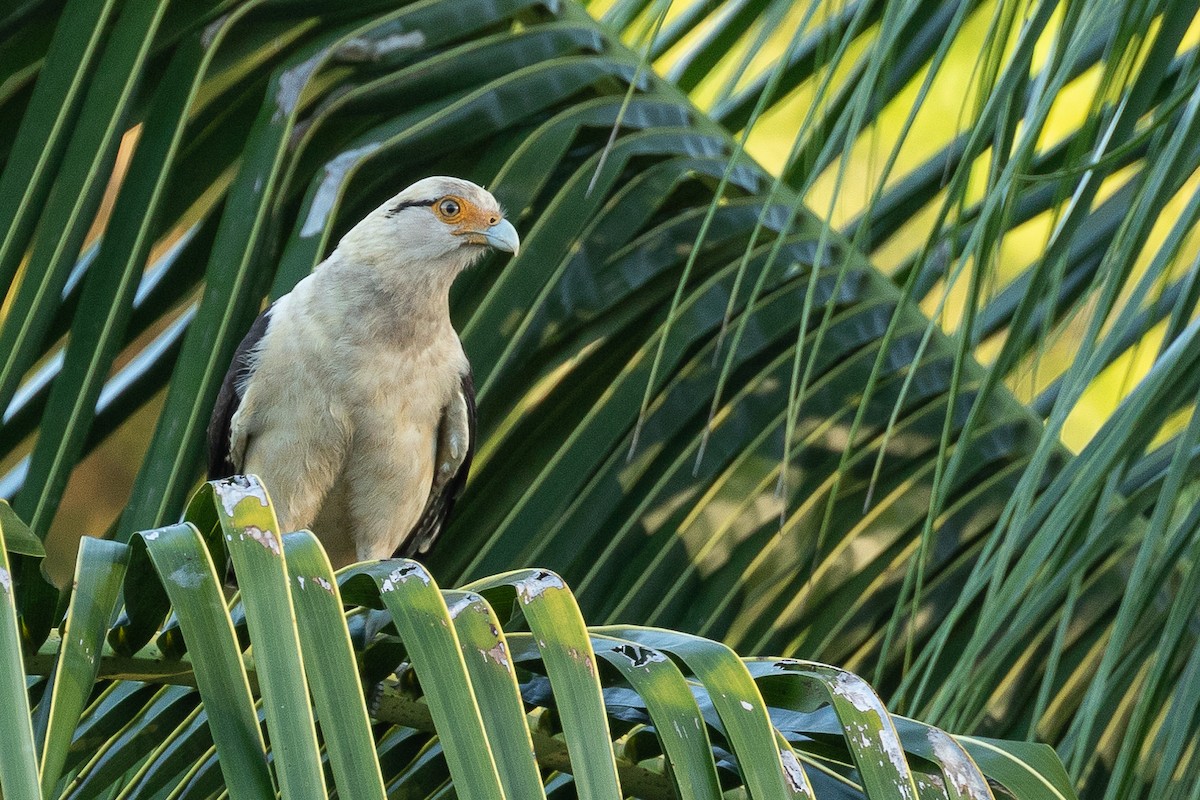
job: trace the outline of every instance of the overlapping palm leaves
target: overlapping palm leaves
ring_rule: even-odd
[[[72,600],[60,636],[30,660],[34,680],[25,677],[13,594],[5,583],[2,625],[7,660],[0,668],[9,733],[0,740],[0,777],[7,795],[24,797],[290,797],[443,797],[720,798],[729,790],[763,798],[830,797],[1058,798],[1074,796],[1050,748],[955,737],[919,723],[890,716],[865,681],[842,670],[796,659],[740,659],[723,644],[691,635],[641,626],[586,628],[570,589],[551,571],[525,569],[475,581],[460,591],[441,591],[423,566],[403,559],[356,565],[335,576],[316,538],[306,530],[281,536],[266,493],[256,479],[237,478],[202,487],[180,523],[139,533],[128,544],[87,538],[82,543]],[[124,589],[125,618],[170,619],[145,643],[125,621],[110,629]],[[219,576],[228,551],[242,590],[229,612]],[[0,536],[22,534],[19,523],[6,516]],[[983,776],[995,778],[998,796]]]
[[[845,230],[857,246],[902,264],[895,276],[907,300],[949,315],[959,341],[951,397],[975,390],[965,370],[971,349],[982,342],[990,365],[965,425],[969,432],[992,423],[987,401],[1004,382],[1020,385],[1047,422],[1033,458],[1006,500],[995,533],[930,645],[915,641],[904,655],[918,667],[908,672],[899,696],[952,725],[975,726],[1008,714],[1023,714],[1030,732],[1068,740],[1063,749],[1080,775],[1091,770],[1097,794],[1166,796],[1195,785],[1194,771],[1173,775],[1181,741],[1195,741],[1197,726],[1188,661],[1196,640],[1176,627],[1197,613],[1186,586],[1196,534],[1191,473],[1195,431],[1185,424],[1195,405],[1196,224],[1196,114],[1195,4],[859,3],[821,11],[820,23],[803,28],[813,10],[803,3],[686,4],[651,50],[732,131],[754,126],[759,115],[811,101],[781,172],[788,185],[833,211],[843,195],[862,205]],[[970,465],[970,451],[952,448],[946,425],[921,543],[924,553],[937,546],[933,530],[958,507],[955,478]],[[1127,393],[1123,403],[1066,469],[1057,469],[1059,431],[1105,393]],[[605,5],[608,21],[633,31],[663,4],[619,1]],[[878,160],[865,190],[848,186],[849,154],[869,150]],[[964,87],[956,126],[938,122],[938,89]],[[1026,685],[1041,675],[1035,703],[1015,696],[1003,704],[979,686]],[[1080,714],[1052,695],[1059,678],[1087,689]],[[1123,749],[1115,768],[1091,749],[1106,727],[1111,746]],[[923,557],[909,562],[908,582],[922,595],[929,565]],[[1023,666],[1009,657],[1027,646],[1040,617],[1044,638]],[[935,153],[906,174],[895,168],[900,153]],[[981,596],[983,610],[963,647],[961,621]],[[937,677],[936,658],[951,651],[957,660],[949,681]],[[1064,652],[1073,640],[1105,653],[1078,661]],[[1146,757],[1142,743],[1175,741],[1165,759]],[[923,117],[940,151],[910,133]],[[1013,257],[1010,242],[1034,243],[1035,250]],[[899,614],[888,627],[887,642],[903,628]],[[1027,235],[1030,225],[1045,226],[1044,238]],[[863,403],[854,426],[871,419]],[[802,388],[791,403],[809,401]],[[860,455],[848,448],[843,465]]]
[[[1155,451],[1163,426],[1194,399],[1194,272],[1180,273],[1171,245],[1147,272],[1131,269],[1154,220],[1191,170],[1194,72],[1189,50],[1176,57],[1190,12],[1182,3],[1140,8],[1152,34],[1106,33],[1107,5],[1080,4],[1054,29],[1056,3],[999,6],[979,73],[980,101],[965,130],[925,166],[891,183],[840,236],[799,203],[913,75],[943,58],[974,4],[860,3],[810,18],[817,22],[742,84],[709,91],[722,68],[792,27],[805,9],[783,2],[694,3],[657,25],[662,3],[614,2],[601,26],[569,3],[471,0],[343,4],[307,1],[169,5],[25,3],[3,18],[2,275],[14,280],[0,334],[7,496],[44,537],[81,455],[164,387],[170,388],[116,538],[174,521],[197,479],[202,428],[227,357],[266,293],[278,296],[316,264],[348,224],[413,177],[457,173],[489,185],[521,228],[524,250],[514,263],[486,262],[459,282],[453,308],[480,386],[482,444],[469,491],[430,571],[451,585],[527,563],[554,569],[572,586],[589,621],[641,622],[719,637],[740,650],[819,658],[870,674],[904,707],[958,729],[1053,740],[1097,797],[1111,768],[1122,772],[1111,793],[1156,782],[1163,793],[1194,740],[1192,514],[1177,509],[1196,442],[1190,428]],[[1164,318],[1163,357],[1081,456],[1069,458],[1056,433],[1087,383]],[[1073,312],[1099,307],[1091,349],[1033,405],[1053,421],[1049,428],[1002,386]],[[741,153],[735,135],[788,95],[816,83],[816,100],[778,182]],[[1028,271],[986,295],[1002,232],[1048,209],[1059,210],[1056,237]],[[1058,146],[1039,150],[1036,135],[1061,88],[1095,62],[1107,89],[1084,125]],[[945,211],[891,281],[865,257],[921,213],[921,203]],[[969,264],[963,335],[945,339],[916,306]],[[55,603],[32,560],[18,568],[25,630],[35,645],[50,631]],[[677,82],[712,107],[708,118],[616,41],[616,32],[657,29],[652,55],[669,58]],[[100,240],[82,248],[124,131],[139,138]],[[974,342],[1004,333],[1002,353],[986,371],[972,362]],[[1135,178],[1091,209],[1102,177],[1132,163]],[[965,177],[984,152],[1001,153],[981,193]],[[132,617],[121,630],[144,643],[161,620]],[[1059,30],[1050,59],[1029,70],[1043,31]]]

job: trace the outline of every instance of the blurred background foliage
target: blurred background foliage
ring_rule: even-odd
[[[1198,784],[1197,525],[1194,461],[1200,456],[1197,301],[1198,30],[1194,2],[622,0],[589,3],[497,1],[96,3],[18,0],[0,11],[1,276],[9,287],[0,315],[1,492],[47,541],[51,575],[66,580],[80,533],[120,537],[174,520],[199,476],[201,434],[224,364],[265,296],[286,292],[361,214],[415,178],[435,172],[460,174],[491,186],[523,233],[520,259],[487,261],[458,283],[453,312],[479,377],[483,446],[460,512],[429,566],[445,585],[524,564],[555,568],[573,585],[589,620],[660,624],[723,639],[740,650],[829,660],[873,677],[893,707],[952,729],[1051,741],[1089,796],[1185,796]],[[22,582],[33,636],[51,625],[53,596],[27,564]]]

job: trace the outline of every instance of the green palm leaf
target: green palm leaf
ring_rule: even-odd
[[[364,212],[418,176],[448,172],[489,185],[523,233],[520,259],[485,261],[456,284],[452,311],[479,380],[481,445],[469,488],[427,570],[447,587],[534,565],[559,574],[588,621],[679,628],[741,650],[832,662],[869,676],[890,706],[957,731],[1051,742],[1089,798],[1166,791],[1196,742],[1194,617],[1196,348],[1197,82],[1193,3],[1162,0],[1142,4],[877,0],[831,5],[778,0],[577,2],[421,0],[88,4],[29,1],[0,14],[0,273],[6,280],[0,372],[0,492],[48,545],[50,572],[64,582],[79,532],[72,508],[94,506],[86,528],[133,545],[109,658],[138,660],[147,646],[184,653],[169,593],[154,576],[154,554],[131,537],[178,519],[198,480],[202,429],[229,355],[264,298],[287,292]],[[126,776],[131,792],[208,796],[224,781],[205,713],[191,701],[156,692],[73,697],[58,711],[110,744],[94,757],[52,736],[55,789],[86,797]],[[42,579],[40,548],[1,515],[10,543],[20,639],[38,665],[57,659],[58,593]],[[400,779],[440,792],[461,756],[399,730],[378,739],[385,789]],[[353,753],[310,754],[315,735],[303,685],[286,687],[303,766],[284,770],[316,791],[320,770],[346,775]],[[146,718],[171,719],[176,733],[158,742],[112,726],[106,702],[133,714],[134,697]],[[278,568],[273,611],[247,626],[248,609],[229,618],[237,635],[295,611]],[[188,514],[211,548],[219,576],[218,519],[202,497]],[[96,460],[114,452],[132,473],[83,492]],[[491,754],[499,780],[529,781],[529,765],[514,750]],[[814,792],[870,782],[822,765],[808,772]],[[293,672],[306,647],[292,639],[262,670]],[[789,738],[771,762],[811,764],[805,743]],[[231,641],[213,617],[224,677],[236,677]],[[55,691],[54,681],[31,684],[29,702]],[[915,769],[910,784],[924,793],[932,772]],[[548,797],[571,789],[566,777],[546,782]],[[508,676],[478,682],[511,695]],[[709,786],[707,767],[694,766],[688,779]],[[251,712],[239,697],[241,737]]]
[[[51,672],[31,718],[50,718],[42,759],[4,748],[4,792],[18,791],[18,765],[42,769],[43,797],[193,797],[223,790],[233,797],[294,796],[299,792],[379,795],[436,796],[446,791],[483,798],[552,795],[568,786],[579,796],[719,796],[744,784],[755,797],[917,797],[908,762],[917,758],[946,777],[944,796],[927,780],[921,796],[991,798],[984,776],[950,735],[891,716],[862,680],[830,666],[784,659],[742,661],[726,646],[691,635],[631,626],[586,629],[568,587],[550,572],[523,571],[477,581],[473,592],[441,591],[420,565],[405,559],[350,566],[335,578],[315,537],[306,531],[286,535],[282,549],[265,524],[275,518],[262,486],[252,477],[208,484],[192,499],[188,522],[140,533],[132,545],[87,539],[81,550],[68,628],[42,648],[58,659],[28,658],[29,675]],[[101,644],[122,578],[127,592],[156,585],[171,599],[177,618],[159,631],[150,645],[127,657]],[[1053,779],[1056,762],[1008,743],[979,743],[998,765],[996,776],[1017,798],[1060,797],[1031,779],[1045,771]],[[217,517],[239,579],[240,593],[229,601],[218,591],[216,562],[199,529]],[[265,559],[286,566],[284,589],[297,614],[278,615],[280,581]],[[150,557],[146,572],[128,572],[124,566],[141,546]],[[313,711],[319,717],[324,745],[310,735]],[[25,664],[8,674],[27,682]],[[952,782],[983,789],[960,792]],[[150,726],[157,736],[136,736]]]

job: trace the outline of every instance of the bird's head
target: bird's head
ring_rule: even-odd
[[[507,221],[496,199],[485,189],[467,180],[438,176],[423,179],[413,184],[376,209],[346,234],[339,247],[354,257],[368,262],[393,265],[400,269],[416,268],[434,270],[453,276],[479,258],[490,248],[516,254],[519,248],[519,237],[513,225]]]

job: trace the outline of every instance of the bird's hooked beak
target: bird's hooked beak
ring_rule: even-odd
[[[499,250],[515,255],[519,252],[520,242],[517,231],[509,221],[503,219],[481,232],[483,237],[488,245]]]

